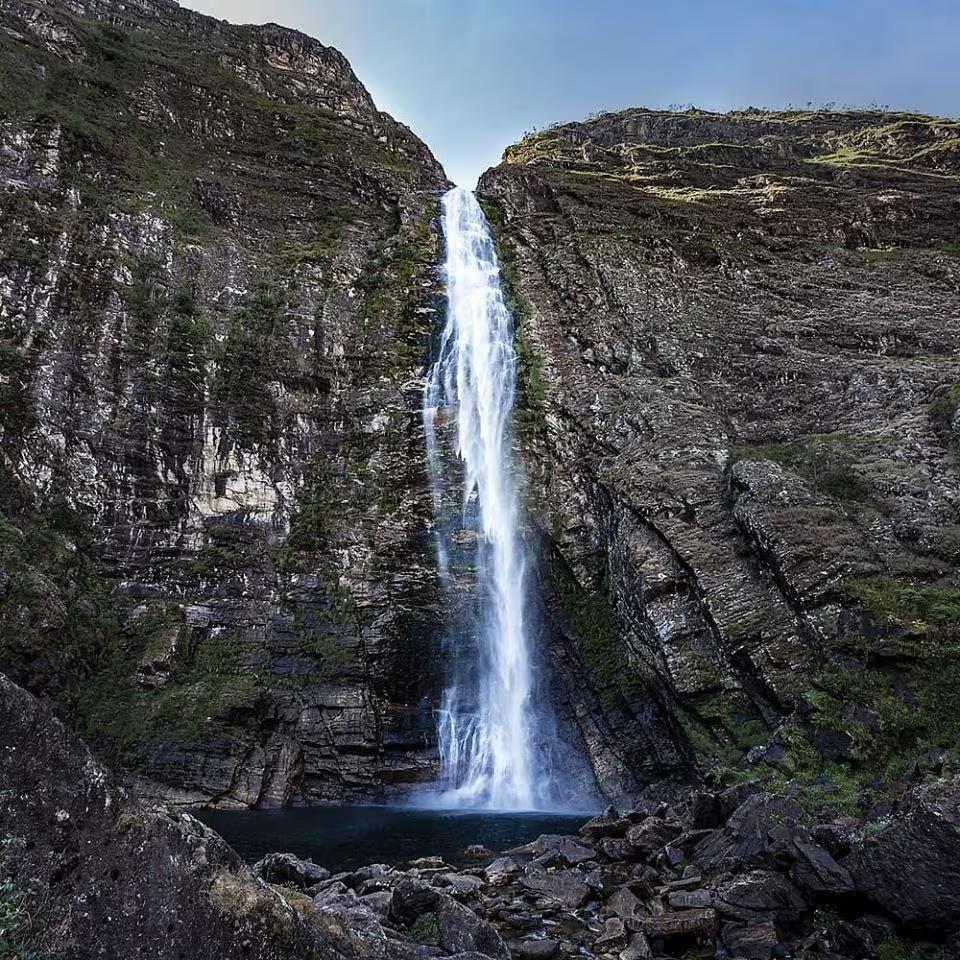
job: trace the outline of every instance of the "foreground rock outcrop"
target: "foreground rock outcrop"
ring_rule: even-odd
[[[418,383],[428,354],[439,294],[437,202],[447,180],[427,148],[403,126],[378,110],[339,52],[281,26],[237,27],[192,13],[167,0],[6,0],[0,6],[0,222],[0,668],[35,692],[57,699],[99,749],[183,799],[266,806],[382,795],[433,776],[432,717],[421,705],[436,689],[434,644],[439,632],[429,490],[423,466]]]
[[[425,956],[422,941],[435,938],[438,946],[426,955],[509,960],[509,952],[496,929],[446,892],[453,882],[439,878],[436,888],[380,866],[330,879],[329,872],[289,855],[270,857],[251,870],[221,838],[185,813],[170,814],[132,799],[74,735],[52,716],[50,708],[0,674],[0,723],[4,732],[0,755],[0,946],[5,956],[91,960],[96,957],[148,957],[152,960],[230,960],[241,957],[262,960],[416,960]]]
[[[951,956],[960,948],[960,904],[956,872],[960,857],[960,784],[946,781],[903,798],[881,825],[846,819],[813,825],[795,798],[741,786],[718,792],[679,791],[671,802],[650,797],[622,814],[611,808],[582,827],[579,836],[548,835],[464,870],[427,856],[402,868],[379,864],[337,874],[287,853],[271,854],[251,869],[217,836],[188,815],[147,808],[114,784],[111,775],[41,702],[0,675],[0,720],[5,735],[0,751],[0,874],[4,946],[17,953],[79,960],[100,956],[168,958],[297,957],[408,960],[432,956],[536,960],[587,955],[622,960],[718,954],[748,960],[787,956],[811,960],[875,960],[923,949]]]
[[[482,178],[480,191],[498,233],[508,286],[516,309],[523,385],[523,441],[542,550],[542,591],[554,634],[554,667],[607,794],[632,793],[643,781],[707,770],[802,783],[834,809],[865,809],[957,763],[958,728],[950,690],[960,677],[960,362],[960,124],[950,120],[881,112],[675,113],[636,109],[528,135]]]
[[[3,841],[1,871],[14,892],[5,887],[5,908],[14,905],[17,913],[4,916],[3,942],[15,955],[75,958],[109,957],[276,958],[337,955],[321,928],[310,924],[281,894],[261,883],[222,840],[187,814],[171,815],[139,805],[111,783],[110,776],[89,751],[52,716],[48,708],[0,674],[0,720],[4,733],[0,754],[0,833]]]

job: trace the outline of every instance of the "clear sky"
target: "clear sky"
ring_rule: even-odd
[[[878,104],[955,117],[960,113],[960,0],[182,0],[184,5],[238,23],[271,21],[297,28],[344,52],[380,107],[409,125],[433,150],[455,182],[472,187],[481,171],[497,162],[504,147],[528,131],[556,121],[577,120],[594,111],[641,105],[660,107],[683,103],[716,110],[747,106]]]

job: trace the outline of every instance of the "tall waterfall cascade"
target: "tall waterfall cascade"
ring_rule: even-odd
[[[523,810],[551,807],[553,800],[550,752],[552,723],[548,704],[537,693],[527,589],[527,562],[522,537],[516,466],[511,449],[511,419],[515,394],[517,361],[513,345],[513,321],[501,291],[499,265],[488,223],[473,193],[458,186],[443,198],[443,226],[446,242],[447,315],[437,355],[424,392],[423,415],[437,518],[437,554],[441,577],[455,579],[454,564],[476,570],[476,587],[469,613],[455,618],[458,628],[447,637],[448,675],[437,724],[443,783],[442,802],[451,806]],[[449,591],[450,605],[462,605],[463,599]]]

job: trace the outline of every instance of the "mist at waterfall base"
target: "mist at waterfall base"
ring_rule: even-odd
[[[467,808],[500,811],[587,809],[593,805],[570,773],[570,748],[559,737],[546,683],[532,643],[535,605],[528,601],[529,559],[523,542],[517,465],[513,457],[511,428],[517,373],[513,320],[504,299],[493,238],[481,206],[472,192],[457,186],[443,197],[443,228],[446,244],[447,315],[424,392],[423,417],[434,502],[438,572],[444,584],[448,627],[445,639],[446,685],[437,714],[437,736],[441,765],[440,787],[416,796],[415,804],[440,808]]]

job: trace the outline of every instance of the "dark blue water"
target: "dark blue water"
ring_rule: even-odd
[[[447,811],[355,806],[351,807],[239,811],[199,811],[196,816],[219,833],[246,861],[251,863],[272,852],[289,852],[336,872],[378,862],[401,866],[418,857],[438,855],[456,866],[478,861],[463,854],[468,845],[481,844],[496,853],[536,838],[543,833],[576,833],[589,816],[548,813],[492,813],[484,811]]]

